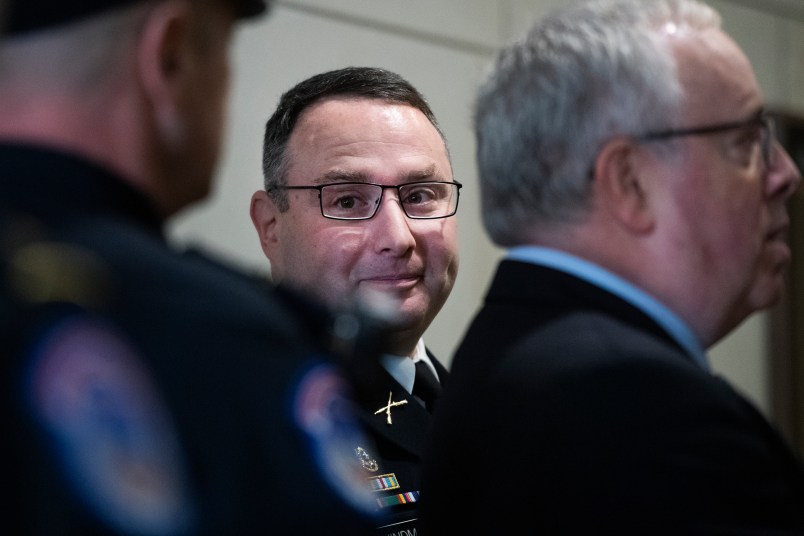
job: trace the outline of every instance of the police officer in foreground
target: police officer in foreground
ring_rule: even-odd
[[[203,256],[173,252],[162,234],[166,218],[208,194],[220,143],[229,66],[227,55],[234,23],[265,11],[264,0],[19,0],[8,4],[7,32],[0,49],[0,334],[4,355],[5,429],[10,430],[5,459],[13,493],[2,522],[14,534],[251,534],[359,534],[376,522],[360,477],[355,447],[365,440],[353,419],[346,384],[332,360],[313,341],[319,336],[293,319],[305,306]]]

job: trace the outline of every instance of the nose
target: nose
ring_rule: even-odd
[[[380,206],[376,214],[369,222],[374,232],[374,247],[379,252],[388,252],[398,255],[402,255],[415,246],[415,238],[410,226],[411,221],[404,212],[397,196],[386,190],[380,201]]]
[[[802,178],[800,171],[790,155],[779,142],[774,142],[773,150],[776,154],[774,165],[768,171],[768,175],[766,187],[768,190],[768,196],[773,197],[780,195],[786,198],[792,195],[800,185]]]

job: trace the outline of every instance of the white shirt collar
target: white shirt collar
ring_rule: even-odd
[[[387,354],[381,356],[381,363],[386,370],[408,393],[412,392],[415,376],[415,363],[420,360],[425,361],[437,378],[439,377],[432,362],[427,354],[425,345],[423,339],[420,338],[415,349],[414,354],[411,358],[407,356],[399,356]]]

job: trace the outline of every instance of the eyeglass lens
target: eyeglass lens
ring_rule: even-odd
[[[457,207],[458,188],[456,184],[445,182],[421,182],[395,186],[384,186],[366,183],[340,183],[321,186],[321,208],[323,216],[338,219],[369,219],[377,212],[384,190],[390,188],[398,190],[400,205],[407,216],[411,218],[439,218],[453,215]]]

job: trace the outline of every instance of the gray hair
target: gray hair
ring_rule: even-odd
[[[480,87],[476,101],[474,123],[478,146],[477,158],[481,185],[483,222],[493,242],[506,247],[524,242],[526,230],[535,224],[569,224],[584,214],[590,204],[590,178],[597,153],[606,141],[617,135],[635,135],[643,131],[673,125],[679,113],[683,95],[672,51],[659,32],[668,25],[695,31],[720,28],[720,17],[713,9],[695,0],[594,0],[557,13],[540,21],[520,40],[501,51],[487,80]]]

